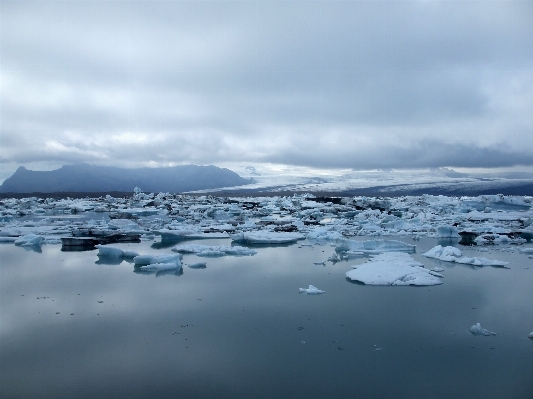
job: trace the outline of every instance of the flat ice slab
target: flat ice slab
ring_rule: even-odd
[[[336,252],[359,252],[365,254],[379,254],[385,252],[401,252],[414,253],[416,250],[416,246],[395,240],[382,240],[384,239],[374,240],[358,241],[347,239],[338,240],[336,248]]]
[[[351,280],[358,281],[368,285],[408,285],[425,286],[442,284],[442,280],[438,276],[433,275],[431,271],[423,267],[424,265],[416,261],[408,254],[401,252],[388,252],[376,256],[367,263],[357,266],[352,270],[346,273],[347,278]]]
[[[325,293],[325,291],[321,290],[314,286],[313,285],[309,285],[309,288],[299,288],[299,293],[304,293],[310,295],[314,295],[321,294]]]
[[[478,335],[487,336],[496,335],[496,333],[489,331],[485,329],[480,326],[480,323],[478,323],[474,325],[468,330],[474,335]]]
[[[305,239],[304,235],[299,233],[285,232],[257,231],[251,232],[238,233],[231,235],[232,241],[240,241],[245,242],[249,244],[280,244],[293,243],[299,240]]]
[[[486,258],[482,257],[464,257],[459,249],[451,246],[442,247],[441,245],[438,245],[421,255],[431,258],[437,259],[442,261],[453,262],[461,264],[467,264],[477,266],[492,266],[501,267],[505,266],[510,262],[506,262],[497,260],[490,260]]]

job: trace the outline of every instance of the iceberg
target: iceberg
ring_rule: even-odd
[[[358,241],[346,239],[338,240],[338,243],[335,249],[336,252],[347,252],[367,254],[379,254],[385,252],[401,252],[414,253],[416,250],[416,246],[404,243],[405,242],[394,240],[374,240]]]
[[[533,332],[532,332],[528,334],[528,338],[531,339],[533,339]]]
[[[299,288],[299,293],[304,293],[308,295],[316,295],[325,293],[325,291],[321,290],[316,287],[312,285],[309,285],[309,288]]]
[[[232,240],[237,242],[241,241],[250,244],[282,244],[293,243],[306,238],[303,234],[291,232],[282,232],[260,231],[256,231],[254,232],[248,232],[238,233],[231,235]]]
[[[346,277],[351,280],[360,282],[369,285],[398,285],[402,286],[409,285],[422,286],[437,285],[442,284],[442,280],[438,277],[432,274],[430,270],[423,268],[424,265],[414,260],[411,256],[406,253],[400,252],[389,252],[375,256],[367,263],[357,266],[353,266],[353,270],[346,272]]]
[[[496,333],[492,332],[482,328],[480,325],[480,323],[478,323],[474,325],[468,330],[474,335],[476,335],[489,336],[496,335]]]

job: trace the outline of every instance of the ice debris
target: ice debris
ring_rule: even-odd
[[[283,244],[294,243],[305,238],[304,234],[289,232],[283,232],[261,231],[256,231],[252,232],[248,232],[232,234],[231,239],[238,242],[245,242],[248,244]]]
[[[481,327],[479,322],[478,324],[473,325],[469,330],[473,335],[477,335],[488,336],[496,335],[496,333],[489,331],[488,330]]]
[[[491,266],[502,267],[508,265],[509,262],[507,262],[496,260],[490,260],[486,258],[482,257],[464,257],[459,249],[451,246],[442,247],[441,245],[438,245],[421,255],[431,258],[437,259],[442,261],[459,263],[460,264],[467,264],[477,266]]]
[[[299,288],[299,293],[304,293],[310,295],[316,295],[325,293],[325,291],[321,290],[314,286],[313,285],[309,285],[309,288]]]
[[[528,338],[531,339],[533,339],[533,332],[532,332],[528,334]]]
[[[389,252],[375,256],[368,262],[358,266],[353,266],[353,270],[346,272],[346,277],[351,280],[360,282],[369,285],[415,285],[420,286],[437,285],[442,284],[442,280],[428,269],[425,269],[423,264],[414,260],[409,254],[401,252]]]
[[[393,240],[382,240],[384,239],[374,240],[358,241],[347,239],[343,239],[338,241],[336,248],[336,252],[347,252],[367,254],[377,254],[385,252],[401,252],[414,253],[416,249],[415,245],[408,244],[401,241]]]
[[[212,246],[193,244],[186,245],[178,245],[173,247],[172,251],[180,253],[193,253],[199,256],[213,257],[218,256],[232,255],[237,256],[252,256],[258,253],[254,250],[248,248],[240,246]]]

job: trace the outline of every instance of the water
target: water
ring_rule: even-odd
[[[42,254],[9,244],[0,245],[1,340],[0,345],[0,397],[13,398],[99,397],[104,398],[184,397],[193,398],[275,398],[315,396],[335,397],[424,398],[475,397],[492,398],[533,398],[533,341],[526,337],[533,329],[533,260],[522,254],[491,250],[481,253],[472,248],[460,247],[466,256],[480,256],[511,262],[508,269],[488,267],[480,268],[431,260],[418,255],[437,244],[437,240],[425,239],[415,242],[407,238],[403,241],[418,244],[418,253],[413,256],[430,268],[437,266],[444,268],[444,285],[429,287],[381,287],[358,285],[346,280],[344,273],[361,260],[314,266],[334,252],[332,246],[306,246],[257,247],[258,254],[252,257],[200,258],[186,254],[184,263],[207,262],[207,269],[190,269],[185,266],[181,275],[135,273],[132,263],[106,264],[98,260],[97,251],[62,252],[59,245],[42,246]],[[169,253],[170,249],[146,242],[115,245],[143,253]],[[474,336],[467,330],[476,323],[498,334],[493,337]],[[297,292],[311,284],[327,292],[323,295],[309,296]],[[189,244],[228,245],[228,240],[188,241]]]

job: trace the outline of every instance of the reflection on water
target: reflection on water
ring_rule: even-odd
[[[526,337],[533,329],[533,260],[517,252],[504,252],[493,247],[481,254],[476,247],[460,247],[465,256],[481,256],[510,262],[510,269],[471,266],[425,258],[419,255],[437,244],[437,240],[404,238],[406,243],[418,245],[414,258],[429,268],[443,268],[444,285],[428,287],[380,287],[355,284],[344,277],[351,265],[363,263],[367,257],[317,265],[335,252],[329,244],[309,246],[297,245],[270,247],[255,246],[256,256],[209,258],[207,269],[185,268],[163,272],[143,271],[123,260],[98,259],[96,250],[81,252],[62,252],[59,245],[44,245],[41,254],[12,245],[0,245],[1,272],[0,377],[0,396],[24,398],[88,397],[143,398],[147,397],[238,398],[332,397],[421,398],[481,397],[486,398],[533,398],[533,342]],[[169,248],[154,247],[151,242],[115,245],[144,254],[171,253]],[[473,336],[467,329],[477,323],[498,334],[493,337]],[[312,284],[327,292],[317,296],[298,295],[298,288]],[[206,260],[186,253],[183,260],[185,267]],[[229,245],[229,240],[202,240],[193,242],[208,245]]]

